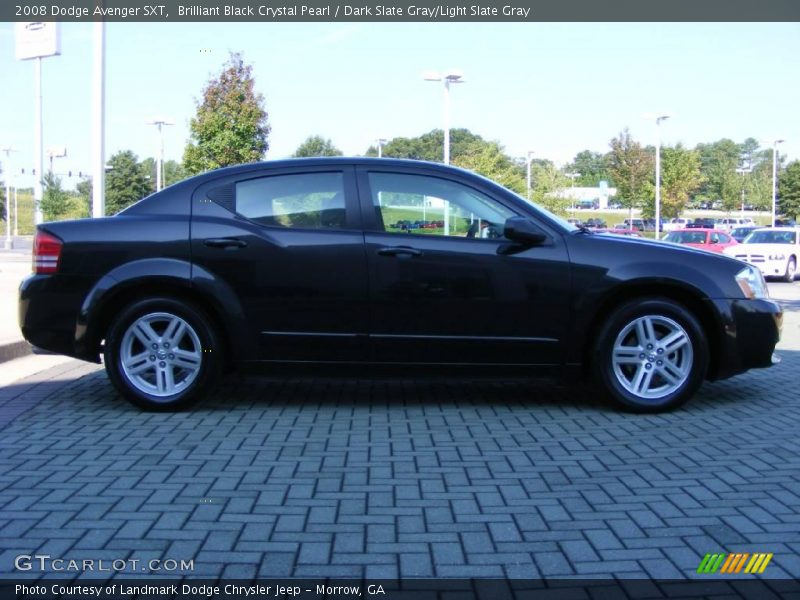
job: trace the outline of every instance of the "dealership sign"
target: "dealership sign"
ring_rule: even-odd
[[[16,24],[16,59],[23,60],[46,57],[60,54],[60,24],[55,22],[21,22]]]

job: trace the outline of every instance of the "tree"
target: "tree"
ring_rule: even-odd
[[[187,174],[182,164],[174,160],[168,160],[163,162],[163,170],[164,186],[170,186],[187,178]]]
[[[519,168],[510,157],[503,153],[502,148],[497,142],[474,142],[453,161],[456,166],[471,170],[521,194],[525,194],[526,188],[526,181]]]
[[[785,169],[781,172],[779,180],[779,193],[780,197],[778,207],[780,215],[796,220],[800,214],[800,160],[795,160],[788,164]]]
[[[571,164],[566,167],[567,172],[580,174],[575,180],[575,184],[579,186],[594,187],[598,186],[601,181],[608,181],[609,185],[613,185],[608,166],[608,155],[606,155],[588,150],[585,150],[578,153]]]
[[[690,196],[702,185],[701,165],[699,153],[693,150],[689,150],[679,144],[674,147],[661,147],[661,176],[662,180],[661,195],[661,215],[666,218],[674,218],[679,216],[685,208]]]
[[[402,158],[428,161],[433,162],[443,162],[444,131],[440,129],[436,129],[417,137],[411,138],[398,137],[391,140],[383,146],[382,155],[385,157]],[[473,144],[478,143],[489,143],[479,135],[475,134],[464,128],[451,129],[450,142],[450,154],[451,162],[455,162],[460,157],[475,150]],[[372,146],[366,151],[366,156],[377,156],[377,148]]]
[[[78,205],[82,215],[87,217],[90,216],[93,197],[92,181],[90,177],[83,177],[76,185],[76,196],[75,200]]]
[[[543,207],[552,212],[563,216],[567,216],[567,209],[572,200],[563,195],[563,191],[570,186],[570,180],[549,161],[532,163],[532,178],[531,200],[536,204]]]
[[[47,172],[42,180],[43,190],[40,205],[44,220],[48,221],[52,221],[60,219],[66,214],[70,207],[70,199],[69,195],[62,187],[62,183],[60,178],[51,172]]]
[[[181,163],[171,160],[165,160],[162,166],[163,174],[163,187],[167,187],[186,178],[186,173]],[[155,192],[157,187],[156,158],[148,157],[141,161],[141,168],[146,177],[149,177],[150,189],[151,193]]]
[[[129,150],[116,152],[108,162],[110,169],[106,176],[106,214],[115,214],[151,193],[151,185],[135,154]]]
[[[252,74],[252,66],[245,64],[240,53],[232,53],[218,76],[208,82],[203,92],[202,102],[197,102],[197,114],[190,122],[190,140],[184,152],[183,165],[188,175],[235,164],[256,162],[262,159],[269,147],[268,138],[271,129],[268,123],[268,115],[265,109],[263,96],[255,91],[255,84]]]
[[[710,144],[699,144],[696,148],[700,155],[702,172],[705,183],[701,188],[698,195],[704,199],[712,201],[721,200],[725,209],[729,211],[734,209],[740,200],[742,182],[736,173],[736,169],[740,167],[742,154],[742,147],[729,139],[722,139]]]
[[[295,157],[309,157],[332,156],[341,156],[342,152],[334,146],[330,139],[326,139],[318,135],[312,135],[307,138],[297,149],[293,155]]]
[[[627,128],[610,141],[611,151],[608,156],[608,168],[617,189],[616,199],[632,213],[633,209],[641,206],[652,196],[654,172],[653,157],[650,153],[631,137]]]

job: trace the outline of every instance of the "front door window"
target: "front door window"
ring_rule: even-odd
[[[514,213],[478,191],[455,182],[435,177],[393,173],[370,172],[369,179],[373,205],[380,216],[385,232],[394,233],[486,239],[502,238],[505,220],[514,215]]]

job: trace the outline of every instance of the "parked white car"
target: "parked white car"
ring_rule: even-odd
[[[754,223],[752,218],[746,217],[748,218],[726,218],[722,219],[721,223],[723,228],[727,230],[732,230],[739,227],[751,226],[755,224]]]
[[[687,225],[693,222],[693,219],[689,218],[673,218],[667,223],[663,227],[663,231],[667,232],[685,229]]]
[[[800,228],[793,227],[757,228],[745,238],[743,242],[724,250],[726,255],[742,260],[757,267],[765,277],[780,277],[785,281],[790,282],[794,280],[800,255]]]

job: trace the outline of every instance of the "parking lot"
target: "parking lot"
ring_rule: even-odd
[[[800,283],[769,285],[787,309],[778,367],[704,385],[694,402],[676,413],[652,416],[625,415],[597,401],[593,388],[555,381],[395,379],[272,379],[229,376],[198,408],[184,414],[143,414],[118,397],[98,366],[70,361],[0,388],[0,576],[16,576],[13,558],[24,553],[83,559],[194,559],[193,575],[240,577],[262,576],[421,577],[693,577],[706,552],[774,552],[764,577],[800,578],[800,393]]]

